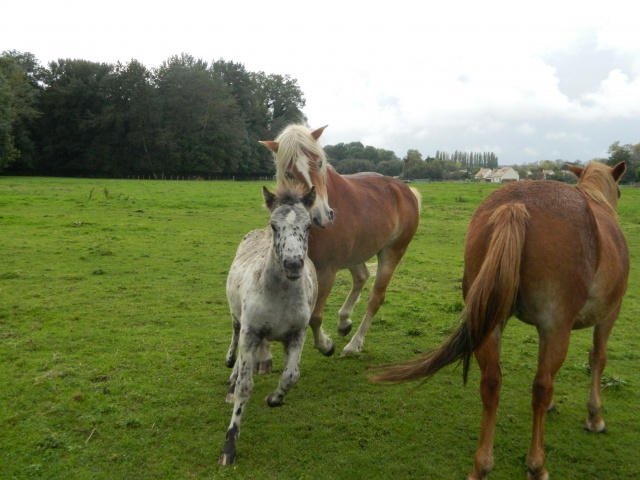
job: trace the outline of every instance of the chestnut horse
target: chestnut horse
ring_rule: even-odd
[[[374,173],[364,173],[341,176],[330,166],[318,141],[326,126],[313,131],[302,125],[288,125],[274,141],[260,142],[271,149],[275,157],[277,184],[295,180],[309,189],[315,186],[317,193],[316,202],[311,212],[312,221],[317,228],[312,229],[309,240],[309,256],[316,268],[318,279],[318,298],[309,323],[314,335],[314,346],[327,356],[333,354],[333,344],[321,329],[324,308],[339,269],[350,269],[354,285],[339,312],[338,332],[343,336],[349,333],[352,324],[350,315],[370,273],[364,262],[377,255],[377,272],[364,317],[356,333],[343,350],[343,354],[358,354],[364,342],[365,335],[385,297],[387,287],[396,267],[402,258],[418,227],[421,200],[419,192],[408,187],[400,180]]]
[[[584,168],[568,165],[579,180],[576,188],[554,181],[519,182],[506,185],[493,193],[479,206],[471,220],[466,239],[463,290],[465,303],[460,326],[444,344],[420,358],[385,368],[372,381],[405,381],[432,376],[443,367],[459,360],[463,362],[463,375],[466,382],[471,354],[475,354],[481,373],[480,391],[483,405],[481,432],[473,470],[468,479],[485,479],[493,466],[493,444],[496,416],[502,379],[500,365],[501,334],[509,317],[513,316],[537,328],[539,339],[538,366],[532,389],[533,425],[531,443],[526,459],[529,479],[548,479],[543,442],[545,414],[552,406],[555,375],[563,363],[568,350],[571,330],[594,326],[593,347],[588,355],[592,374],[586,429],[601,433],[606,427],[601,415],[601,380],[606,361],[606,348],[609,335],[619,313],[629,274],[629,255],[626,242],[617,220],[616,209],[620,193],[618,183],[626,168],[624,161],[612,168],[598,162],[591,162]]]

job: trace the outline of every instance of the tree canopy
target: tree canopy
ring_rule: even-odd
[[[134,58],[127,63],[108,64],[79,59],[57,59],[44,68],[32,54],[10,50],[0,54],[0,172],[33,175],[105,176],[193,176],[206,178],[271,176],[275,170],[270,152],[259,144],[259,140],[272,139],[289,123],[306,123],[304,95],[296,80],[287,75],[247,71],[243,64],[221,59],[209,63],[185,53],[169,57],[158,68],[148,68]],[[410,179],[455,180],[470,178],[481,168],[498,168],[498,158],[493,152],[437,151],[434,156],[425,156],[413,148],[400,160],[393,151],[355,142],[324,146],[328,158],[337,171],[344,174],[369,171]],[[616,141],[609,148],[609,157],[601,160],[611,164],[624,160],[629,164],[624,182],[640,181],[640,143],[623,145]],[[544,160],[530,165],[513,165],[522,177],[567,179],[573,176],[563,174],[563,160]]]
[[[32,55],[6,50],[0,57],[0,170],[23,174],[124,176],[129,175],[189,175],[212,176],[246,175],[259,176],[273,174],[273,164],[270,153],[257,141],[272,138],[288,123],[306,121],[303,111],[305,100],[297,81],[286,75],[268,75],[263,72],[248,72],[242,64],[220,60],[210,64],[185,53],[170,57],[157,68],[149,69],[135,59],[127,63],[107,64],[78,59],[59,59],[42,68]]]

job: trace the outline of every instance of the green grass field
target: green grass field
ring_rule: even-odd
[[[477,367],[473,365],[468,385],[463,387],[460,368],[448,367],[426,384],[378,385],[368,382],[368,366],[400,361],[440,344],[461,308],[462,253],[466,227],[474,209],[496,186],[471,184],[415,184],[423,196],[421,226],[390,286],[386,302],[374,320],[360,358],[324,357],[307,342],[302,356],[301,380],[280,409],[269,409],[262,399],[275,388],[283,359],[280,346],[273,345],[275,374],[259,377],[243,420],[236,465],[222,468],[216,464],[232,409],[225,401],[229,371],[223,363],[230,336],[230,320],[225,293],[226,274],[243,234],[267,224],[268,214],[262,207],[261,183],[140,181],[0,177],[0,478],[91,479],[460,479],[472,468],[481,417]],[[610,342],[603,399],[607,433],[599,436],[583,430],[589,381],[587,358],[592,330],[574,332],[567,361],[557,377],[555,399],[559,413],[548,416],[546,436],[547,466],[555,479],[636,479],[640,474],[640,372],[640,335],[636,320],[640,307],[640,190],[624,187],[618,213],[631,250],[632,267],[629,290]],[[537,340],[536,330],[512,319],[504,334],[502,359],[504,380],[497,424],[493,479],[525,478],[525,458],[531,432],[530,388],[536,366]],[[340,352],[348,340],[336,335],[337,312],[351,285],[347,272],[340,273],[325,314],[325,326]],[[365,300],[358,302],[353,318],[356,328],[364,312]]]

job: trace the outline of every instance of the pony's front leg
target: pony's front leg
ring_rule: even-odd
[[[350,268],[349,269],[353,281],[351,290],[347,298],[339,311],[339,318],[338,331],[340,336],[345,336],[352,330],[352,322],[350,316],[365,284],[370,275],[369,271],[365,264],[363,263]]]
[[[270,343],[267,339],[263,339],[258,346],[256,354],[255,372],[260,375],[267,374],[271,373],[272,369],[272,355],[270,352]]]
[[[285,356],[285,367],[280,380],[278,388],[275,392],[267,396],[265,400],[270,407],[275,407],[283,405],[285,396],[299,380],[300,372],[299,370],[301,354],[305,338],[305,328],[295,332],[284,342]]]
[[[235,362],[232,373],[229,379],[229,387],[228,392],[226,398],[226,403],[234,403],[235,399],[234,395],[238,376],[239,364],[238,362]]]
[[[231,421],[226,433],[226,441],[222,449],[219,459],[219,465],[229,465],[234,463],[236,454],[236,443],[239,436],[239,432],[242,414],[251,393],[254,384],[252,376],[255,358],[255,351],[259,342],[259,338],[255,334],[242,332],[240,340],[240,351],[236,366],[234,369],[237,376],[235,383],[234,403]]]
[[[232,368],[234,367],[236,360],[237,350],[239,338],[240,328],[240,323],[238,319],[232,314],[232,336],[230,345],[226,355],[225,363],[227,367]]]

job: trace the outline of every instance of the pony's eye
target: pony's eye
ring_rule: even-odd
[[[318,163],[318,169],[321,169],[323,165],[323,163],[324,162],[320,161]]]
[[[285,175],[286,177],[287,178],[291,180],[295,179],[295,177],[293,173],[289,171],[287,171]]]

